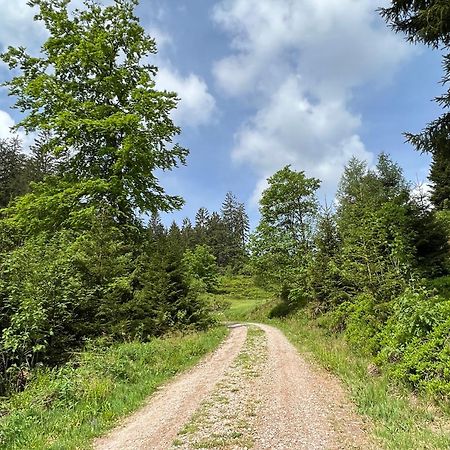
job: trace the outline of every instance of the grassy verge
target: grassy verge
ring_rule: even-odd
[[[163,339],[154,339],[147,343],[134,342],[115,345],[111,347],[97,348],[79,354],[72,363],[56,370],[43,370],[36,373],[25,391],[0,404],[0,413],[4,414],[0,421],[0,449],[80,449],[91,448],[92,439],[110,429],[122,418],[142,405],[144,401],[158,386],[183,370],[195,364],[204,355],[217,347],[228,331],[223,327],[213,329],[207,332]]]
[[[309,317],[306,311],[302,310],[288,317],[279,319],[267,319],[275,303],[267,300],[273,297],[268,293],[253,287],[251,280],[235,279],[226,281],[223,285],[230,308],[224,314],[229,320],[256,321],[268,323],[282,330],[290,341],[298,348],[302,355],[311,361],[319,364],[338,376],[343,382],[360,413],[368,418],[373,425],[372,432],[384,448],[393,450],[450,449],[450,408],[440,407],[426,399],[416,397],[404,386],[395,385],[385,373],[370,374],[368,368],[371,362],[370,358],[356,353],[347,343],[342,336],[328,332]],[[233,297],[236,284],[240,286],[237,296]],[[246,293],[247,287],[251,287],[247,297]]]

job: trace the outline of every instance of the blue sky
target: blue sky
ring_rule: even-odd
[[[401,35],[396,35],[381,21],[375,10],[387,2],[382,0],[142,0],[137,12],[148,32],[157,39],[159,51],[155,61],[159,68],[158,87],[177,91],[181,100],[173,119],[183,128],[179,141],[191,151],[187,166],[161,176],[164,185],[170,193],[182,195],[186,201],[184,209],[164,219],[192,217],[200,206],[218,210],[226,192],[230,190],[245,202],[253,223],[257,221],[257,202],[267,177],[286,164],[323,180],[320,198],[332,199],[344,165],[353,154],[373,164],[379,152],[386,151],[402,166],[408,179],[426,181],[430,158],[416,152],[404,142],[402,131],[417,131],[441,112],[431,100],[443,90],[439,83],[442,73],[439,52],[406,43]],[[23,45],[35,52],[45,36],[42,26],[32,22],[32,12],[24,0],[1,0],[0,45]],[[0,137],[7,135],[9,126],[18,120],[17,112],[9,109],[12,102],[4,89],[0,94]],[[3,79],[9,76],[4,67],[0,72]]]

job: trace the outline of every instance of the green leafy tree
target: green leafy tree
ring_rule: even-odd
[[[23,47],[9,49],[2,57],[12,70],[18,70],[20,74],[4,84],[16,99],[15,107],[26,115],[16,126],[28,132],[50,133],[46,145],[47,153],[64,159],[64,180],[55,190],[74,189],[74,185],[80,184],[79,202],[97,205],[106,205],[117,221],[123,224],[133,221],[137,210],[144,211],[169,210],[180,207],[182,201],[179,197],[166,195],[154,173],[156,169],[170,170],[180,162],[184,163],[187,151],[172,142],[179,131],[170,118],[170,113],[177,105],[176,93],[155,90],[156,67],[147,63],[146,59],[156,52],[155,41],[146,34],[133,12],[138,0],[115,0],[112,5],[103,7],[93,1],[84,0],[84,8],[71,11],[67,0],[30,0],[29,5],[38,7],[37,20],[42,21],[50,35],[37,56],[30,56]]]
[[[396,32],[405,33],[408,40],[414,43],[422,43],[435,48],[443,47],[445,53],[443,57],[444,75],[442,79],[443,84],[447,85],[450,78],[450,56],[447,52],[450,44],[450,9],[446,0],[392,0],[390,7],[380,9],[381,14]],[[449,201],[450,197],[450,114],[448,110],[450,103],[450,90],[443,94],[435,100],[446,110],[442,116],[428,124],[424,130],[418,134],[406,133],[407,140],[420,151],[430,153],[432,157],[432,163],[429,177],[433,184],[431,200],[437,209],[450,209]]]
[[[215,256],[213,255],[208,247],[204,245],[198,245],[192,250],[187,250],[184,255],[182,261],[185,272],[190,284],[200,291],[213,292],[217,289],[218,281],[218,269]]]
[[[318,207],[316,192],[320,184],[318,179],[306,177],[305,172],[297,172],[286,166],[268,179],[268,188],[263,192],[260,202],[261,220],[251,240],[251,248],[253,264],[261,279],[273,282],[288,291],[293,285],[300,285],[304,290],[306,287],[306,271],[312,255],[313,243],[313,233],[317,217]]]

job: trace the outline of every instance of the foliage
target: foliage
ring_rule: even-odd
[[[188,250],[183,254],[182,264],[190,285],[194,285],[200,292],[213,292],[217,289],[218,277],[218,268],[216,264],[216,258],[211,253],[209,247],[202,245],[198,245],[192,250]]]
[[[398,298],[393,306],[394,310],[380,336],[380,341],[382,348],[378,356],[380,362],[396,363],[391,370],[396,377],[410,384],[414,389],[424,391],[431,394],[448,397],[450,393],[450,359],[448,341],[450,329],[450,300],[437,296],[430,295],[425,289],[418,291],[407,291]]]
[[[268,304],[265,310],[260,310],[251,320],[264,321],[281,329],[296,348],[309,360],[322,366],[328,371],[336,374],[343,382],[360,414],[370,419],[372,425],[369,431],[376,438],[375,447],[394,450],[431,449],[447,449],[450,445],[450,439],[447,429],[449,418],[448,405],[445,401],[440,409],[421,394],[414,396],[413,400],[410,392],[406,387],[394,382],[390,373],[375,366],[371,357],[361,352],[355,352],[343,335],[331,333],[329,329],[319,325],[320,319],[314,319],[308,310],[303,309],[286,318],[269,320],[262,316],[272,306]],[[373,367],[378,370],[377,374],[367,369]],[[434,377],[434,373],[429,372],[429,376]],[[434,382],[431,377],[428,382]]]
[[[256,274],[267,282],[272,282],[279,286],[282,291],[299,284],[305,287],[307,268],[312,255],[313,234],[318,208],[318,204],[315,193],[320,184],[319,180],[312,178],[307,178],[303,172],[295,172],[287,165],[268,179],[269,187],[263,192],[260,203],[261,220],[255,232],[251,238],[252,263]]]
[[[249,220],[243,203],[239,202],[235,196],[229,191],[225,197],[220,213],[214,211],[211,214],[206,208],[202,207],[196,212],[194,228],[189,219],[184,219],[181,230],[181,239],[183,242],[183,247],[192,249],[197,245],[204,245],[208,246],[215,257],[218,265],[221,269],[230,268],[234,273],[238,273],[243,269],[248,257],[247,250],[249,227]]]
[[[263,195],[261,202],[261,221],[252,240],[254,250],[252,254],[253,266],[260,278],[273,281],[281,287],[281,301],[265,312],[269,318],[292,317],[297,309],[306,310],[314,315],[322,326],[331,332],[342,333],[348,343],[356,353],[370,355],[394,380],[408,383],[414,389],[433,394],[435,398],[448,396],[449,374],[447,340],[450,287],[446,276],[448,268],[448,224],[447,211],[435,212],[428,203],[417,197],[403,175],[401,168],[385,154],[380,154],[375,168],[368,168],[366,163],[353,158],[346,166],[340,182],[335,208],[326,207],[314,214],[310,208],[310,239],[302,240],[304,222],[293,220],[294,214],[288,214],[297,205],[289,200],[295,198],[300,181],[289,184],[289,167],[281,177],[281,171],[269,180],[269,188]],[[300,256],[295,245],[302,241]],[[275,181],[280,184],[272,190]]]
[[[30,164],[26,157],[22,151],[22,145],[20,141],[17,137],[12,137],[8,139],[0,139],[0,208],[5,208],[12,199],[25,193],[29,190],[30,172]]]
[[[134,219],[136,209],[143,211],[171,210],[181,205],[181,198],[165,194],[154,174],[155,169],[169,170],[184,160],[188,151],[171,143],[179,131],[170,118],[170,111],[176,107],[177,98],[175,93],[154,90],[156,67],[145,63],[145,59],[156,52],[155,40],[146,35],[133,11],[137,1],[118,0],[109,6],[103,7],[94,2],[84,1],[84,8],[69,11],[68,2],[56,0],[33,0],[28,4],[39,7],[36,19],[42,22],[50,34],[37,57],[28,55],[24,48],[9,48],[2,58],[12,69],[19,69],[20,73],[4,84],[16,99],[15,107],[26,114],[16,127],[22,127],[25,131],[47,133],[46,152],[64,160],[64,180],[67,184],[90,182],[91,192],[82,199],[89,205],[106,205],[114,211],[115,217],[121,224]],[[63,195],[66,184],[58,184]]]
[[[245,211],[244,204],[237,201],[236,197],[230,192],[228,192],[225,197],[223,204],[222,203],[221,215],[226,232],[225,235],[226,239],[224,246],[223,265],[242,266],[246,256],[246,245],[248,240],[249,228],[249,219]]]

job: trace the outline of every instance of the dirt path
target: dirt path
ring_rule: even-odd
[[[137,449],[162,450],[169,448],[181,426],[188,421],[203,400],[214,387],[237,355],[245,340],[247,332],[247,327],[236,327],[231,329],[230,335],[220,347],[196,367],[179,377],[161,389],[149,402],[144,408],[129,417],[122,426],[103,438],[96,441],[94,445],[97,450],[133,450]]]
[[[264,325],[258,326],[266,332],[268,339],[268,365],[261,380],[259,395],[264,399],[264,413],[261,418],[256,436],[254,448],[261,449],[303,449],[307,450],[324,449],[368,449],[375,448],[374,444],[369,442],[362,419],[355,412],[354,407],[348,399],[341,385],[337,379],[325,371],[313,366],[302,358],[280,330]]]
[[[143,409],[129,418],[123,426],[95,443],[98,450],[115,449],[186,450],[195,449],[293,449],[300,450],[329,449],[369,449],[376,448],[367,437],[364,423],[354,410],[339,382],[328,373],[311,365],[303,359],[280,331],[272,327],[258,324],[247,327],[236,327],[222,346],[202,363],[163,388]]]

